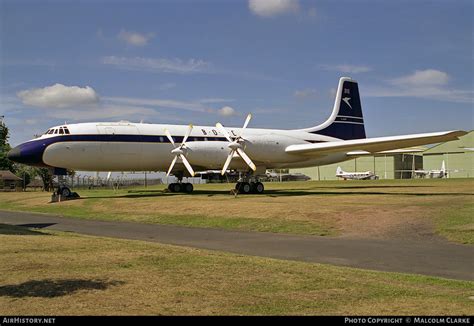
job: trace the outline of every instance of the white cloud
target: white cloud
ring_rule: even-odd
[[[210,65],[208,62],[198,59],[191,58],[186,61],[177,58],[171,59],[162,58],[124,57],[108,56],[101,59],[103,64],[111,65],[121,69],[139,71],[153,72],[158,73],[156,72],[178,73],[183,74],[203,72],[207,71]]]
[[[412,74],[393,79],[392,78],[391,83],[397,85],[416,86],[420,86],[424,87],[425,86],[444,85],[448,83],[449,77],[447,73],[438,70],[432,69],[428,69],[426,70],[417,70]]]
[[[201,103],[205,104],[210,103],[210,104],[215,103],[232,102],[236,101],[234,100],[236,99],[220,98],[202,98],[204,99],[199,99],[198,102]]]
[[[93,88],[87,86],[83,88],[76,86],[67,86],[58,83],[51,86],[47,86],[47,87],[21,91],[16,94],[22,101],[25,104],[38,107],[49,108],[63,108],[77,106],[94,104],[99,101],[99,97]]]
[[[275,16],[299,11],[300,7],[298,0],[249,0],[249,10],[256,15],[264,17],[271,17]]]
[[[343,73],[362,73],[371,71],[373,69],[370,67],[365,65],[361,65],[341,64],[338,64],[334,65],[320,65],[321,68],[325,70],[333,71],[337,71]]]
[[[121,31],[117,36],[117,38],[126,43],[133,46],[144,46],[148,44],[148,42],[154,35],[153,33],[143,34],[135,32],[125,31],[127,30],[121,30]]]
[[[218,110],[218,113],[219,115],[227,117],[236,115],[236,111],[231,107],[229,106],[225,106]]]
[[[464,103],[473,103],[474,99],[474,90],[453,89],[448,86],[450,76],[445,72],[433,69],[417,70],[411,74],[391,79],[386,81],[387,85],[379,85],[362,89],[362,96],[377,97],[412,97],[451,102]]]
[[[310,97],[314,97],[317,96],[318,93],[316,89],[311,89],[307,88],[309,89],[297,90],[294,92],[294,96],[301,99]]]

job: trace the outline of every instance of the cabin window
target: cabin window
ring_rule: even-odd
[[[69,128],[64,128],[65,135],[66,134],[70,134],[69,130],[67,129]]]
[[[58,129],[55,129],[54,132],[54,134],[58,134]]]
[[[64,134],[64,132],[63,128],[60,128],[59,130],[59,134]]]

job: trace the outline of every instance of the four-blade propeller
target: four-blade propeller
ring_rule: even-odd
[[[223,167],[221,174],[224,175],[226,171],[229,166],[234,155],[236,152],[240,156],[253,171],[256,171],[256,166],[244,151],[242,145],[245,141],[243,137],[243,133],[250,121],[252,116],[253,115],[249,114],[246,119],[243,127],[239,135],[232,140],[231,136],[221,123],[217,123],[216,126],[219,130],[226,138],[230,143],[228,146],[231,150]]]
[[[186,158],[184,154],[186,150],[186,146],[185,144],[193,128],[192,124],[190,124],[188,129],[181,143],[178,147],[175,143],[170,133],[166,128],[165,133],[165,134],[172,144],[174,148],[171,152],[171,153],[175,155],[175,156],[171,164],[167,173],[168,177],[179,157],[192,177],[196,174],[195,173],[190,164]]]

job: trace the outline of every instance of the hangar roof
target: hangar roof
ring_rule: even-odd
[[[431,154],[454,153],[459,153],[470,152],[474,150],[474,130],[471,130],[467,135],[462,136],[457,140],[441,143],[437,145],[432,147],[424,152],[423,154]]]

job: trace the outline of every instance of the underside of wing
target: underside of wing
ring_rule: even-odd
[[[347,156],[358,156],[356,157],[365,156],[382,156],[387,155],[387,156],[399,154],[409,154],[420,153],[426,151],[427,149],[426,147],[418,146],[414,147],[409,147],[383,151],[373,153],[373,152],[364,151],[360,150],[352,151],[346,153]]]
[[[448,131],[444,132],[440,132],[419,134],[396,136],[383,137],[349,140],[334,141],[323,143],[296,145],[291,145],[286,148],[287,153],[297,154],[309,156],[313,156],[339,152],[344,152],[351,156],[364,155],[371,154],[403,148],[443,142],[457,139],[462,136],[468,133],[464,131]]]

